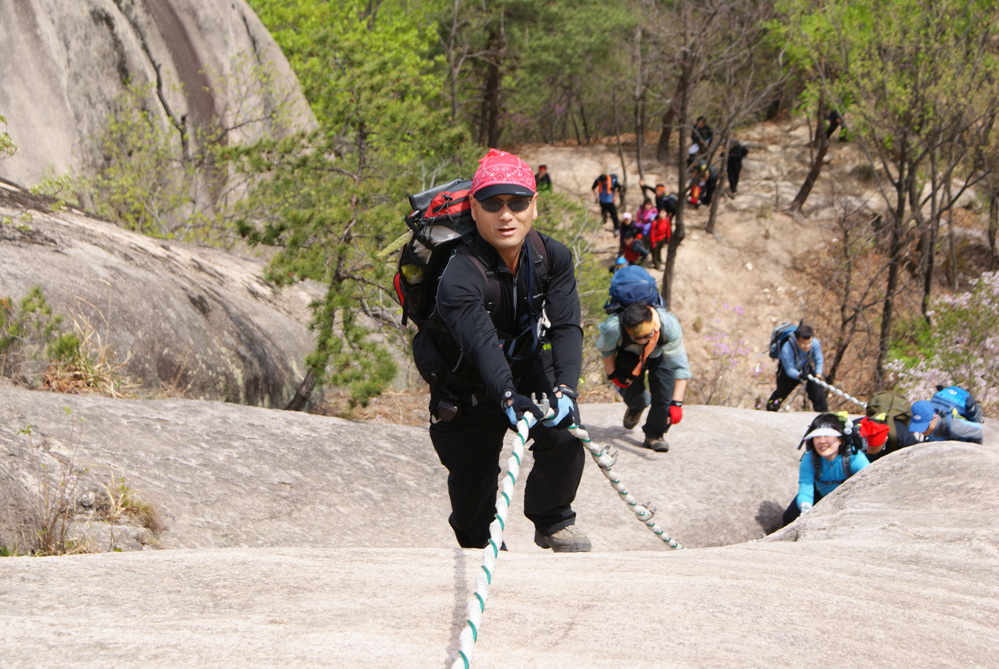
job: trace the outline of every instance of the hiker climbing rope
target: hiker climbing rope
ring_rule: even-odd
[[[810,374],[805,376],[806,379],[818,384],[837,395],[847,400],[856,404],[866,410],[867,405],[866,403],[825,382],[813,375]]]
[[[476,580],[476,589],[469,601],[467,625],[459,637],[460,647],[459,656],[452,665],[452,669],[469,669],[471,662],[474,648],[488,595],[497,557],[503,542],[503,533],[514,490],[530,429],[536,421],[532,414],[526,413],[517,424],[517,434],[514,439],[513,450],[507,464],[507,470],[497,498],[495,519],[489,526],[490,537],[489,544],[484,550],[483,564]],[[543,395],[535,400],[545,417],[551,415],[547,398]]]
[[[639,505],[636,499],[627,491],[619,478],[615,478],[611,470],[617,459],[617,454],[610,455],[608,446],[598,448],[592,443],[586,430],[573,424],[567,429],[584,444],[601,471],[628,506],[632,509],[638,519],[666,544],[672,548],[683,551],[683,547],[668,535],[664,531],[653,519],[656,509],[649,501]]]

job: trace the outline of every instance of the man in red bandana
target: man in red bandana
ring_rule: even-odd
[[[481,161],[472,181],[471,213],[477,229],[458,246],[440,276],[435,305],[445,330],[435,334],[430,346],[413,344],[420,369],[438,369],[431,375],[431,439],[442,464],[449,470],[448,487],[452,509],[449,521],[461,547],[480,548],[487,546],[498,488],[499,458],[505,435],[527,413],[537,420],[530,431],[534,464],[525,487],[525,514],[534,524],[536,545],[558,552],[590,551],[590,541],[576,526],[572,506],[584,466],[584,447],[564,428],[580,422],[575,389],[582,369],[581,312],[571,252],[566,246],[532,229],[538,215],[535,177],[529,166],[517,156],[493,149]],[[556,414],[545,421],[530,395],[546,393]]]

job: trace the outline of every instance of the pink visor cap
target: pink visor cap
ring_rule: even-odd
[[[536,184],[532,169],[525,162],[515,155],[495,149],[491,150],[479,160],[480,164],[473,177],[471,190],[476,200],[481,201],[500,195],[512,195],[522,197],[532,197],[535,193]]]

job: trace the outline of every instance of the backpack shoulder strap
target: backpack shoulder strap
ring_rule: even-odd
[[[550,265],[550,260],[547,248],[540,234],[537,230],[532,227],[528,234],[528,238],[538,257],[535,261],[535,269],[538,273],[543,288],[546,292],[549,283]]]
[[[467,239],[457,246],[456,252],[467,256],[472,260],[472,264],[477,268],[485,282],[486,287],[485,304],[486,311],[491,314],[500,300],[500,287],[493,271],[489,268],[485,262],[473,249]]]

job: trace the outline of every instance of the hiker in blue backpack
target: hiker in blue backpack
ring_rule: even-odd
[[[787,338],[779,350],[778,358],[779,362],[776,377],[776,389],[771,395],[766,405],[767,411],[778,411],[782,403],[787,397],[802,381],[806,381],[806,392],[815,411],[824,412],[828,410],[826,390],[818,384],[807,380],[806,376],[811,375],[821,379],[824,370],[821,344],[814,335],[813,330],[809,325],[799,325],[792,336]]]
[[[442,464],[448,469],[448,491],[452,509],[449,522],[461,547],[486,548],[498,490],[499,459],[507,429],[513,429],[529,413],[536,421],[530,431],[534,461],[524,492],[524,513],[535,524],[535,544],[558,552],[589,552],[591,542],[577,527],[572,506],[583,471],[585,453],[581,443],[564,428],[580,424],[576,388],[582,368],[581,312],[571,251],[564,245],[532,229],[538,215],[534,176],[529,166],[514,155],[492,149],[481,160],[470,187],[470,207],[476,230],[455,249],[440,276],[436,294],[436,310],[445,331],[420,330],[435,335],[414,343],[414,357],[423,376],[430,384],[431,440]],[[541,411],[529,395],[546,393],[556,414],[543,422]]]
[[[624,427],[630,429],[636,427],[646,407],[651,407],[643,429],[645,437],[642,447],[658,452],[666,452],[670,449],[663,437],[672,425],[681,422],[683,401],[688,381],[691,376],[680,324],[674,315],[660,307],[653,307],[646,303],[633,303],[624,307],[623,312],[611,314],[599,327],[597,347],[603,358],[608,379],[618,388],[627,406],[623,421]]]
[[[833,491],[848,478],[869,465],[868,457],[854,449],[846,438],[852,427],[844,422],[837,414],[823,413],[815,418],[804,438],[806,452],[800,460],[798,493],[783,515],[783,526],[788,525],[801,515],[809,513],[816,502]]]
[[[928,441],[958,441],[983,444],[983,429],[981,424],[969,421],[957,415],[955,411],[944,412],[939,410],[932,402],[926,400],[914,402],[910,410],[911,418],[908,428],[918,439]]]

